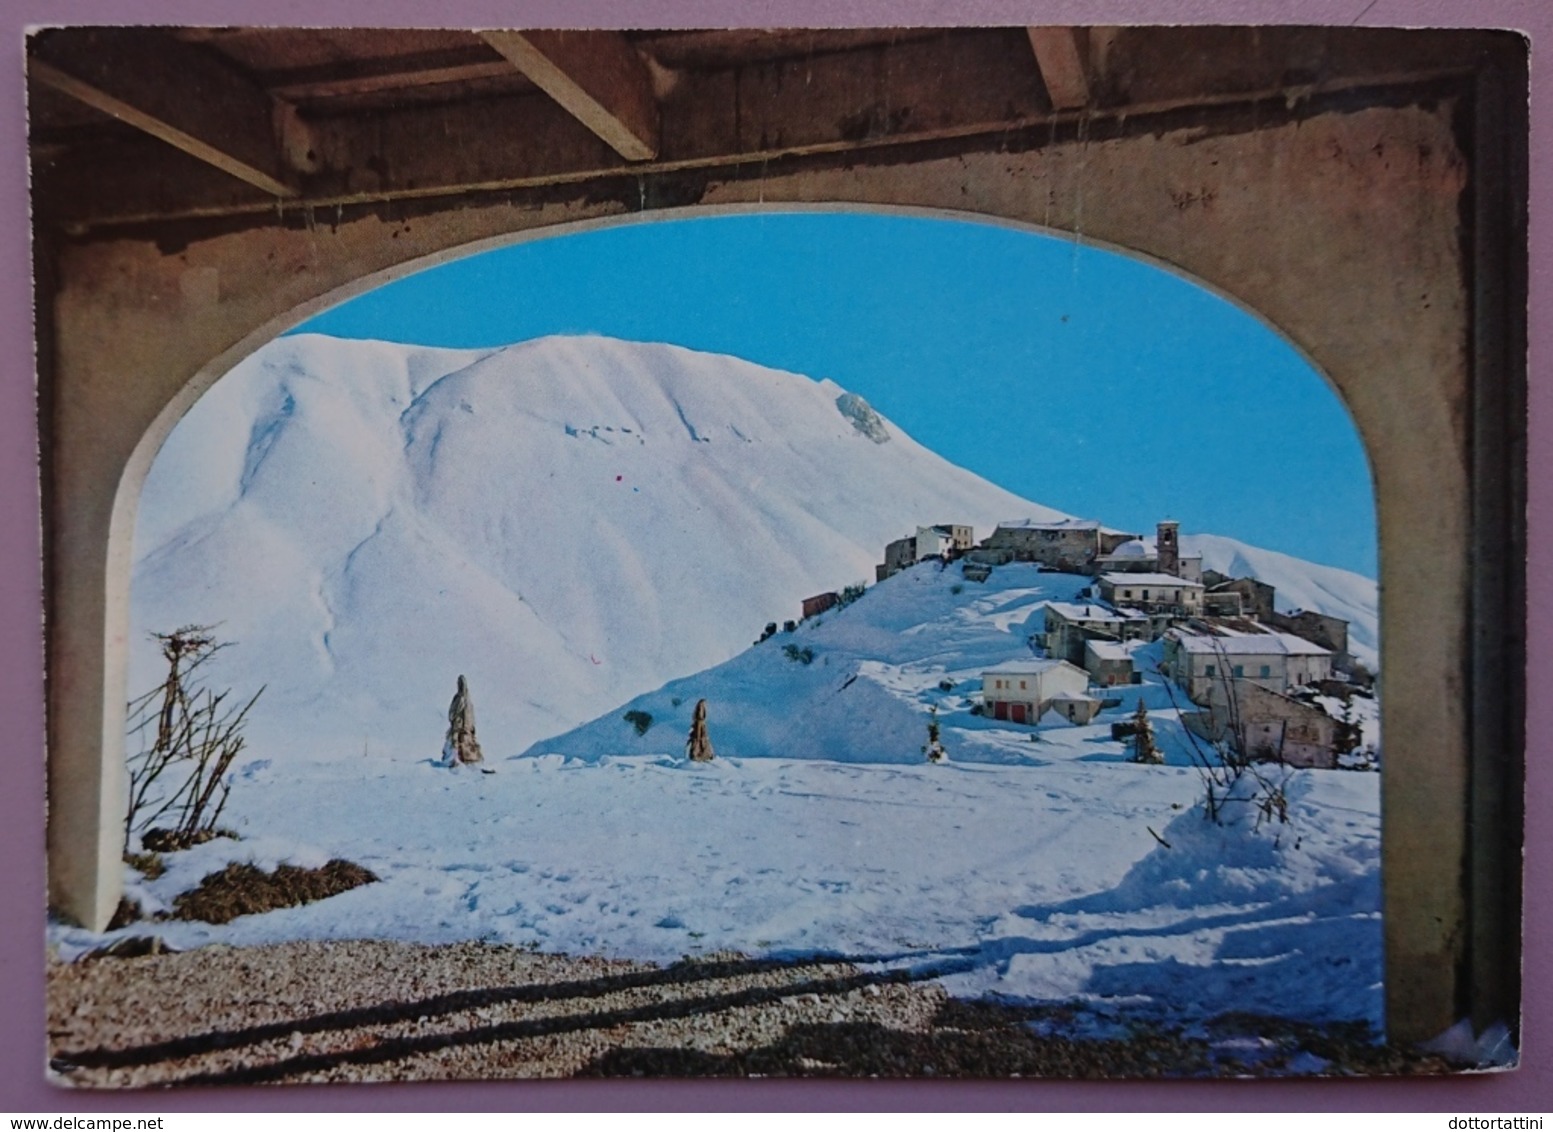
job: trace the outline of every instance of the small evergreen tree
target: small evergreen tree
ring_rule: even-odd
[[[1162,753],[1155,742],[1151,723],[1144,703],[1140,696],[1133,718],[1133,748],[1132,761],[1145,764],[1160,764],[1164,761]]]
[[[928,743],[922,749],[928,760],[934,763],[944,762],[947,758],[947,752],[941,744],[941,730],[935,705],[930,707],[927,727]]]

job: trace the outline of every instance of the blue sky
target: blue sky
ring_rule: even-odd
[[[594,333],[717,352],[839,383],[944,457],[1032,500],[1121,528],[1149,531],[1162,516],[1178,519],[1184,532],[1211,532],[1375,576],[1376,534],[1369,472],[1358,435],[1338,397],[1293,347],[1248,312],[1157,266],[1063,238],[968,222],[885,215],[807,212],[747,214],[623,225],[526,242],[427,270],[346,302],[294,331],[459,347],[502,345],[550,334]]]

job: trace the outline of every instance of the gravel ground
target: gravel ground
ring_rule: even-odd
[[[226,1083],[234,1084],[587,1076],[1022,1076],[1109,1077],[1274,1072],[1309,1056],[1310,1041],[1259,1037],[1263,1052],[1255,1066],[1219,1056],[1207,1040],[1136,1027],[1125,1039],[1076,1041],[1056,1035],[1062,1014],[954,1001],[936,985],[898,972],[871,972],[843,962],[753,960],[737,955],[714,955],[665,967],[635,962],[541,954],[507,946],[470,943],[436,947],[379,941],[290,943],[256,948],[209,947],[190,952],[49,962],[48,978],[50,1066],[59,1083],[99,1088]],[[1428,1072],[1443,1069],[1375,1046],[1328,1041],[1325,1072]]]

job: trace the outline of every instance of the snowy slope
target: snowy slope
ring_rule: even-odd
[[[781,757],[867,763],[921,763],[929,706],[936,707],[955,761],[1023,762],[1036,756],[1026,728],[996,724],[969,714],[971,692],[979,689],[982,670],[1005,661],[1033,656],[1029,638],[1044,630],[1046,601],[1071,599],[1091,582],[1087,577],[1046,572],[1029,563],[998,567],[986,583],[965,582],[957,565],[942,569],[927,562],[884,581],[854,603],[801,624],[794,633],[781,633],[719,666],[667,684],[571,732],[534,744],[527,755],[557,754],[588,760],[621,755],[680,755],[696,701],[705,697],[714,750],[729,757]],[[1169,707],[1162,688],[1151,689],[1151,707]],[[627,713],[651,717],[644,732]]]
[[[714,750],[731,758],[772,757],[878,764],[921,763],[930,709],[936,713],[944,744],[954,762],[1042,762],[1046,735],[1074,731],[1097,741],[1108,739],[1111,723],[1125,719],[1141,697],[1154,718],[1160,746],[1172,765],[1191,766],[1191,752],[1177,720],[1177,707],[1190,709],[1181,692],[1169,690],[1158,671],[1163,645],[1146,646],[1135,656],[1144,683],[1105,689],[1121,704],[1101,714],[1089,728],[1074,728],[1059,719],[1043,720],[1039,743],[1025,726],[1002,723],[970,713],[984,670],[1004,662],[1032,658],[1032,639],[1044,631],[1046,602],[1081,600],[1092,579],[1016,563],[996,568],[984,584],[965,580],[958,565],[923,563],[871,588],[856,602],[800,624],[794,633],[781,633],[714,668],[666,684],[574,730],[536,743],[525,754],[529,756],[552,754],[589,761],[618,756],[682,756],[694,705],[704,698]]]
[[[943,461],[828,383],[680,348],[591,338],[549,338],[489,352],[447,351],[299,336],[277,340],[243,363],[196,404],[160,453],[142,498],[134,584],[135,690],[160,679],[146,633],[191,622],[216,622],[238,646],[222,654],[220,677],[246,689],[269,684],[250,729],[255,747],[353,750],[386,745],[437,751],[456,675],[469,676],[486,747],[512,752],[675,676],[713,666],[747,646],[766,621],[797,616],[800,597],[869,578],[885,543],[924,522],[971,522],[983,532],[1006,514],[1056,516]]]

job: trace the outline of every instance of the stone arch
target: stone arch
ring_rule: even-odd
[[[50,597],[50,895],[57,908],[95,928],[105,924],[117,901],[128,558],[139,486],[164,435],[204,388],[262,342],[334,301],[440,259],[580,224],[735,207],[830,206],[923,210],[1057,231],[1143,255],[1229,297],[1279,329],[1336,388],[1358,424],[1371,465],[1380,524],[1385,724],[1393,758],[1385,780],[1388,1007],[1394,1032],[1435,1033],[1457,1017],[1469,896],[1439,876],[1457,876],[1468,851],[1472,462],[1470,265],[1458,229],[1467,172],[1448,106],[1374,106],[1218,133],[1121,135],[1104,141],[1071,139],[1025,150],[930,147],[877,160],[820,156],[767,170],[644,174],[616,191],[437,199],[365,208],[328,226],[308,217],[186,228],[177,245],[132,235],[63,243],[51,316],[48,542]],[[1376,140],[1422,156],[1415,162],[1386,162]]]

